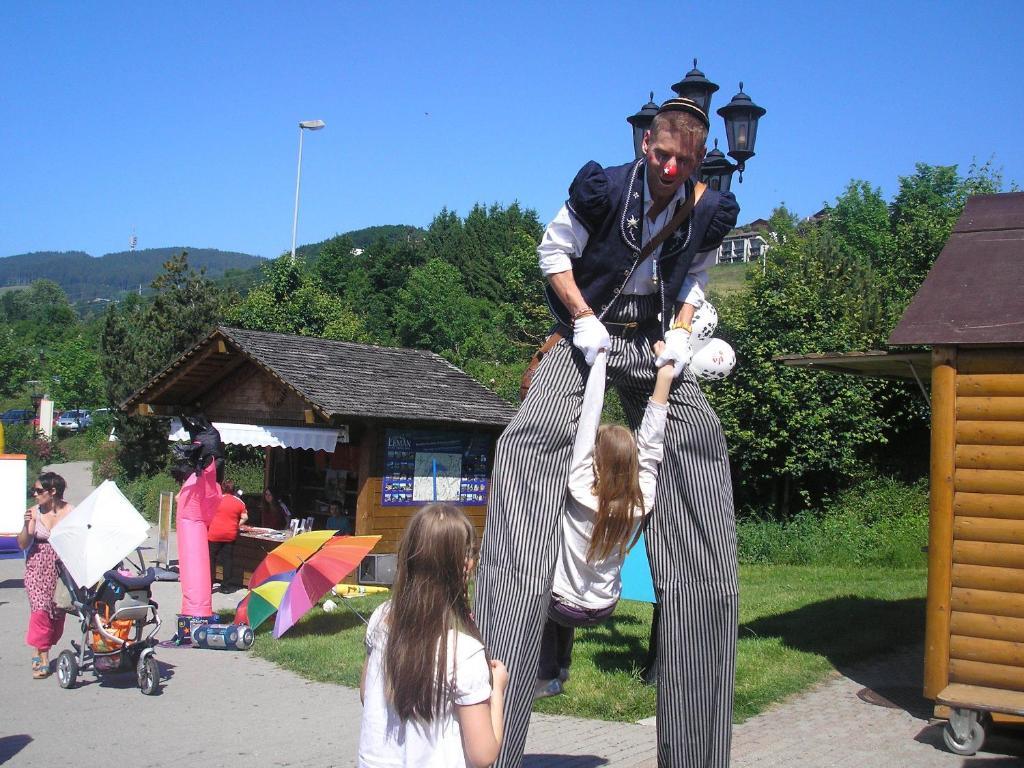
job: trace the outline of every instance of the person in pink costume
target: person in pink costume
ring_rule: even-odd
[[[213,614],[212,605],[208,534],[209,524],[215,514],[222,495],[216,476],[217,472],[215,463],[211,461],[205,469],[198,472],[189,472],[182,485],[177,497],[177,535],[179,574],[182,593],[181,615],[207,617]]]

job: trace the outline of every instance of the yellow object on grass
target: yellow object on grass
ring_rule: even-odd
[[[372,595],[387,593],[390,589],[380,586],[370,586],[344,583],[340,583],[332,589],[335,595],[345,598],[362,597]]]

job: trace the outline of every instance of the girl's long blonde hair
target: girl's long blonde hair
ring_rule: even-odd
[[[636,443],[632,433],[625,427],[617,425],[601,425],[598,431],[594,451],[594,465],[595,481],[593,490],[599,500],[594,529],[587,553],[587,561],[592,562],[602,560],[616,552],[622,557],[640,536],[640,529],[631,537],[633,522],[638,510],[642,513],[644,502],[639,483],[639,465]]]
[[[432,503],[418,510],[407,524],[400,543],[390,608],[387,618],[388,634],[383,664],[386,694],[401,720],[416,719],[429,723],[443,712],[449,691],[448,668],[448,637],[451,630],[461,631],[479,640],[480,635],[470,612],[468,593],[469,570],[475,555],[476,537],[472,523],[458,507],[444,503]]]

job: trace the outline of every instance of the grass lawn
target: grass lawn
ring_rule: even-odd
[[[923,568],[906,570],[765,565],[741,567],[741,608],[736,681],[735,716],[737,723],[766,709],[770,705],[825,678],[832,670],[922,639],[926,573]],[[647,604],[623,600],[612,619],[600,627],[577,632],[572,677],[563,695],[537,702],[536,711],[610,720],[635,721],[655,714],[655,690],[640,683],[638,669],[645,659],[652,608]],[[270,638],[271,620],[259,629],[253,653],[313,680],[357,686],[363,657],[363,623],[343,605],[333,614],[315,610],[280,640]],[[367,617],[384,597],[351,600],[347,604]]]
[[[719,264],[711,266],[708,271],[709,278],[708,282],[710,291],[716,296],[722,298],[745,289],[748,275],[755,269],[760,269],[760,262],[747,262],[749,263]]]

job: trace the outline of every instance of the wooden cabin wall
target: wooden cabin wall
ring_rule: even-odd
[[[296,425],[308,426],[305,421],[305,412],[310,406],[291,389],[278,381],[250,361],[223,380],[211,391],[203,395],[204,409],[209,419],[226,422],[257,423],[292,423]],[[265,414],[264,418],[254,414]]]
[[[934,350],[931,512],[925,694],[934,698],[949,683],[1024,692],[1024,348],[972,349],[946,347]]]
[[[359,469],[360,486],[357,504],[356,531],[357,535],[379,535],[383,538],[372,551],[381,554],[397,552],[400,538],[407,522],[420,506],[386,506],[382,504],[382,482],[385,466],[383,431],[379,429],[368,429],[363,441]],[[461,507],[473,524],[479,540],[483,534],[486,506],[475,505]]]

